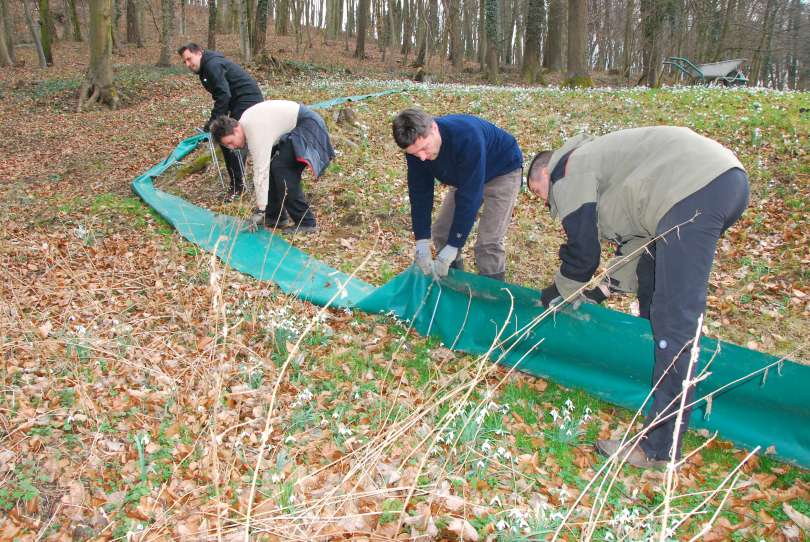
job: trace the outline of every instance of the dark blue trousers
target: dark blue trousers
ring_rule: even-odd
[[[637,267],[640,315],[650,320],[655,342],[655,361],[652,384],[658,386],[654,391],[652,406],[647,418],[648,433],[640,445],[650,458],[667,460],[670,456],[676,420],[674,414],[679,407],[683,381],[688,375],[691,342],[696,333],[699,316],[705,312],[709,277],[720,236],[739,219],[748,204],[749,190],[747,173],[737,168],[724,172],[705,187],[677,203],[663,216],[658,225],[656,235],[660,236],[649,253],[642,256]],[[684,413],[679,433],[677,454],[679,458],[683,434],[688,426],[691,408]],[[693,400],[694,390],[691,386],[687,394],[687,404]],[[653,422],[657,415],[670,416],[665,421]]]

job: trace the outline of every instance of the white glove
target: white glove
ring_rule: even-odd
[[[414,257],[414,261],[421,271],[426,275],[431,274],[433,265],[432,254],[432,241],[429,239],[421,239],[416,241]]]
[[[455,261],[458,254],[458,248],[446,245],[439,253],[436,259],[433,263],[433,273],[438,278],[443,278],[447,276],[451,264]]]
[[[251,215],[246,221],[246,229],[251,232],[257,231],[260,227],[264,225],[265,211],[261,209],[255,208],[252,211]]]

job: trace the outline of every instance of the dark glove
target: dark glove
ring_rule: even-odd
[[[603,292],[600,287],[597,286],[592,289],[583,291],[583,294],[587,299],[597,304],[601,304],[608,298]]]
[[[202,131],[205,132],[210,132],[210,128],[211,120],[210,120],[206,122],[202,128]]]
[[[542,290],[541,295],[541,302],[544,308],[548,308],[552,305],[558,304],[562,299],[560,294],[555,283]]]

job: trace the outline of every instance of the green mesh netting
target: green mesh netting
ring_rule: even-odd
[[[214,252],[234,269],[260,279],[272,281],[284,291],[317,304],[354,308],[369,312],[393,313],[401,319],[411,321],[418,332],[439,337],[446,346],[476,355],[487,352],[500,331],[503,341],[492,354],[530,374],[547,378],[565,386],[580,388],[608,402],[636,410],[650,391],[653,360],[653,341],[648,321],[597,306],[585,305],[576,310],[566,308],[531,327],[543,311],[537,291],[451,270],[449,278],[437,283],[411,267],[382,287],[376,287],[329,267],[267,231],[241,232],[239,219],[214,213],[154,188],[152,180],[196,148],[208,136],[201,134],[182,141],[166,159],[132,181],[133,191],[176,228],[182,236],[205,250]],[[772,356],[713,339],[702,339],[701,367],[711,360],[710,375],[698,385],[698,397],[712,394],[710,413],[704,401],[692,416],[692,426],[717,430],[721,436],[747,448],[773,446],[779,458],[810,468],[810,367],[787,361],[780,363]],[[348,101],[343,98],[311,106],[316,108]],[[371,95],[348,98],[361,99]]]

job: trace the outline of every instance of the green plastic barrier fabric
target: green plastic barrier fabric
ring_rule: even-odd
[[[133,191],[175,227],[184,238],[217,255],[234,269],[260,279],[274,281],[283,291],[321,305],[334,298],[332,305],[372,312],[393,313],[401,319],[411,321],[418,332],[439,337],[449,347],[474,354],[486,353],[505,323],[504,341],[494,353],[493,358],[508,350],[502,361],[533,375],[548,378],[565,386],[580,388],[605,401],[636,410],[650,391],[653,354],[651,331],[648,321],[597,306],[584,305],[576,311],[566,307],[532,329],[519,332],[543,312],[539,292],[473,275],[453,271],[445,281],[435,283],[412,267],[378,289],[322,263],[266,231],[251,233],[239,231],[240,221],[228,216],[218,215],[154,188],[152,180],[185,156],[207,137],[203,134],[182,141],[169,157],[132,181]],[[775,357],[723,342],[703,339],[702,366],[712,357],[709,377],[698,385],[698,397],[714,392],[709,414],[704,403],[693,414],[691,427],[705,427],[746,448],[774,446],[778,457],[806,468],[810,467],[810,367],[787,361],[774,366]]]

